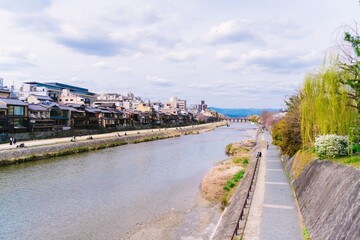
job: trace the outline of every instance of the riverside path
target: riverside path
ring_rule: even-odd
[[[248,220],[246,224],[244,235],[244,239],[249,240],[255,240],[259,239],[264,240],[299,240],[303,239],[300,224],[300,219],[293,193],[291,188],[283,166],[281,160],[280,152],[275,146],[271,144],[272,139],[269,133],[265,132],[262,137],[263,143],[262,151],[263,155],[260,166],[253,201],[250,210]],[[266,142],[270,143],[267,150]]]

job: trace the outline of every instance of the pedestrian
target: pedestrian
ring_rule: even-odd
[[[269,143],[267,141],[267,149],[269,149]]]
[[[14,144],[13,143],[13,138],[11,136],[10,138],[9,142],[10,140],[10,145]]]
[[[15,145],[17,141],[15,140],[17,139],[13,138],[13,144]]]

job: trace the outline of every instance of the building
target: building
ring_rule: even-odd
[[[3,133],[9,129],[9,128],[8,124],[9,125],[7,117],[7,107],[0,105],[0,133]]]
[[[36,104],[30,104],[28,105],[29,115],[29,130],[33,132],[40,131],[49,131],[53,130],[55,124],[54,120],[50,119],[50,109],[46,107]]]
[[[54,102],[58,102],[59,99],[62,94],[64,89],[69,91],[64,94],[68,93],[83,99],[83,102],[89,106],[96,98],[96,94],[88,91],[88,89],[56,82],[48,82],[44,83],[34,82],[26,82],[22,84],[22,85],[19,91],[19,97],[21,100],[25,100],[31,95],[36,95],[47,96],[51,98]],[[65,103],[60,102],[63,104]]]
[[[2,106],[2,109],[6,108],[6,117],[5,115],[6,120],[7,128],[3,130],[11,133],[22,132],[27,132],[28,130],[28,120],[29,122],[28,113],[28,104],[21,101],[17,99],[5,98],[0,98],[0,106]]]
[[[33,94],[31,95],[27,98],[27,102],[30,104],[38,104],[42,103],[44,104],[48,103],[53,102],[52,98],[48,97],[49,96],[37,95]]]
[[[204,100],[201,100],[201,104],[197,106],[199,107],[198,111],[201,112],[206,111],[208,107],[207,104],[206,105]]]
[[[175,109],[182,111],[186,111],[187,107],[187,103],[186,100],[182,100],[176,97],[171,97],[169,100],[171,101],[169,102],[174,110]]]
[[[10,95],[10,90],[5,87],[4,88],[3,78],[0,78],[0,98],[9,98],[11,94]]]
[[[141,103],[136,106],[136,111],[141,112],[152,112],[152,107],[145,103]]]

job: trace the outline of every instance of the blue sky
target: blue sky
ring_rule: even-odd
[[[24,81],[56,81],[88,88],[94,92],[114,92],[123,93],[132,92],[147,99],[165,101],[172,95],[187,99],[192,104],[204,99],[212,106],[234,108],[256,108],[282,107],[284,98],[294,93],[299,87],[306,73],[313,71],[323,63],[325,55],[332,51],[341,32],[341,26],[359,21],[360,6],[357,0],[349,0],[257,1],[230,0],[218,1],[213,0],[201,1],[184,0],[180,1],[141,0],[123,1],[104,0],[100,1],[84,0],[34,0],[30,1],[8,0],[0,0],[0,75],[8,86],[14,82],[17,88]]]

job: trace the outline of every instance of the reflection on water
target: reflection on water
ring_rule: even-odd
[[[234,131],[243,128],[250,129],[256,126],[249,124],[233,124],[229,128],[224,127],[198,135],[189,135],[176,138],[117,147],[78,155],[27,163],[0,168],[0,239],[120,239],[125,236],[126,232],[137,224],[151,220],[157,215],[171,211],[179,211],[188,212],[196,206],[198,189],[202,178],[215,162],[225,158],[224,151],[225,146],[229,143],[251,137],[247,131]]]

